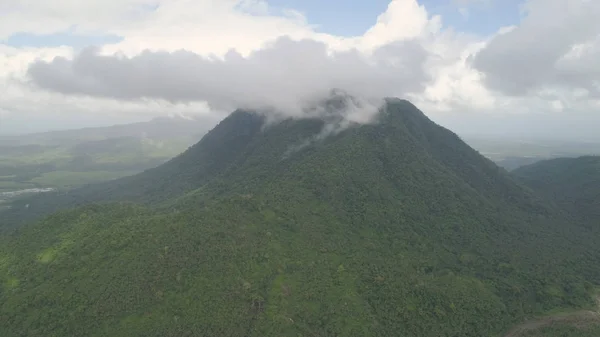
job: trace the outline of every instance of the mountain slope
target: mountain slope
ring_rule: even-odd
[[[555,201],[562,207],[568,210],[575,216],[585,221],[597,223],[600,219],[600,156],[585,156],[577,158],[561,158],[539,162],[532,165],[525,166],[516,170],[512,173],[530,187]]]
[[[212,178],[230,165],[249,140],[260,131],[264,121],[260,116],[241,111],[237,111],[221,122],[214,130],[204,136],[200,142],[191,147],[182,154],[162,165],[145,171],[136,175],[100,184],[94,184],[68,191],[59,191],[48,193],[17,201],[13,204],[11,209],[3,213],[3,220],[0,220],[0,230],[7,230],[60,209],[74,207],[94,202],[121,201],[152,202],[159,202],[202,186],[208,180]]]
[[[185,153],[162,166],[134,177],[96,187],[101,198],[107,193],[150,202],[151,207],[125,203],[87,206],[57,213],[6,238],[0,248],[0,277],[4,277],[0,295],[0,320],[8,323],[0,328],[2,336],[90,335],[95,336],[392,336],[498,336],[511,325],[527,316],[553,309],[594,305],[589,294],[600,279],[597,269],[599,252],[586,229],[565,228],[561,214],[549,207],[488,160],[464,144],[457,136],[433,123],[407,101],[389,100],[375,124],[352,126],[323,138],[323,130],[333,130],[321,119],[288,120],[269,125],[252,113],[238,111],[230,116]],[[143,198],[129,191],[136,188]]]

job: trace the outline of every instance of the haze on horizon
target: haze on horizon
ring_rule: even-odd
[[[348,10],[343,0],[330,2],[279,0],[228,0],[222,1],[146,0],[69,2],[60,0],[40,4],[20,0],[0,5],[0,89],[0,135],[129,123],[169,115],[191,115],[212,125],[236,107],[272,107],[295,116],[302,105],[335,87],[369,99],[393,96],[409,99],[432,119],[461,135],[500,138],[558,139],[567,141],[600,140],[594,125],[600,125],[600,22],[600,2],[580,0],[466,0],[460,1],[422,0],[364,1],[358,10]]]

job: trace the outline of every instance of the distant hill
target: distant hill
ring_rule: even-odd
[[[147,122],[143,122],[127,124],[121,124],[105,127],[94,127],[78,129],[54,131],[14,136],[0,136],[0,145],[4,144],[8,144],[12,146],[34,144],[46,146],[58,145],[75,144],[87,141],[94,141],[127,137],[142,138],[156,140],[167,140],[182,137],[197,137],[198,139],[209,130],[212,125],[206,125],[205,120],[190,119],[179,117],[158,117]]]
[[[514,324],[546,311],[593,306],[594,284],[600,284],[600,249],[590,231],[568,221],[568,217],[459,139],[455,134],[433,123],[408,100],[391,99],[380,109],[376,123],[363,125],[343,123],[335,97],[323,118],[289,119],[268,125],[260,113],[240,110],[230,115],[187,151],[158,167],[125,178],[60,193],[42,195],[28,199],[1,216],[5,226],[36,219],[60,209],[86,204],[78,208],[59,211],[32,224],[24,225],[0,242],[0,335],[7,336],[334,336],[500,336]]]
[[[87,183],[108,180],[134,174],[148,168],[157,166],[178,154],[199,140],[209,127],[203,121],[178,118],[158,118],[148,122],[104,127],[59,131],[8,137],[0,137],[0,192],[8,192],[21,189],[51,187],[61,188],[77,186]]]
[[[562,207],[569,210],[574,216],[592,221],[597,224],[600,219],[600,156],[585,156],[577,158],[563,158],[541,161],[532,165],[522,167],[512,172],[522,181],[533,189],[557,202]]]
[[[503,167],[508,170],[511,171],[523,166],[529,165],[547,159],[542,157],[514,157],[510,156],[512,157],[508,157],[501,159],[497,159],[496,162],[499,166]]]
[[[486,138],[482,136],[465,136],[463,139],[471,146],[487,157],[491,159],[500,166],[510,171],[518,168],[522,166],[529,165],[539,161],[565,157],[574,158],[586,155],[593,155],[600,154],[600,142],[566,141],[543,139],[535,139],[525,140],[515,139],[508,137],[503,139],[490,137]]]

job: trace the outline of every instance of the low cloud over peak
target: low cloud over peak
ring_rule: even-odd
[[[232,50],[221,59],[204,57],[188,51],[162,52],[146,51],[134,57],[119,55],[103,55],[98,48],[85,49],[71,59],[64,57],[58,57],[49,62],[38,61],[29,66],[28,73],[34,85],[47,90],[65,94],[110,98],[122,100],[157,99],[178,103],[205,101],[215,110],[231,110],[237,108],[273,108],[294,113],[308,101],[327,93],[333,88],[340,88],[352,95],[372,99],[422,92],[430,79],[425,69],[428,54],[422,45],[415,40],[393,42],[378,48],[368,57],[355,50],[330,52],[324,43],[311,40],[295,41],[286,37],[282,37],[266,48],[256,51],[245,57]]]
[[[78,2],[58,1],[42,5],[34,1],[16,0],[8,15],[0,20],[0,39],[19,33],[20,39],[35,35],[37,41],[60,42],[60,48],[42,44],[19,47],[0,40],[0,112],[4,121],[28,118],[32,125],[52,116],[66,120],[82,114],[94,114],[112,120],[134,115],[140,119],[174,113],[193,114],[216,119],[238,107],[283,110],[290,114],[301,113],[299,106],[327,95],[331,88],[341,88],[362,99],[395,96],[409,99],[433,118],[452,116],[455,123],[480,132],[470,116],[477,114],[502,115],[557,112],[570,116],[576,114],[594,114],[600,107],[600,26],[600,1],[585,0],[451,1],[445,6],[432,6],[431,2],[419,0],[390,0],[381,15],[355,13],[363,22],[364,33],[335,33],[319,25],[320,19],[340,23],[339,6],[325,2],[315,9],[321,17],[303,7],[288,9],[275,6],[273,2],[260,0],[111,0]],[[82,50],[68,43],[74,34],[84,39],[89,35],[118,36],[120,41]],[[456,21],[459,8],[469,9],[469,15]]]

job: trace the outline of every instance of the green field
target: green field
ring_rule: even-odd
[[[0,192],[9,191],[19,190],[23,189],[32,188],[36,186],[30,182],[25,182],[5,181],[0,181]]]
[[[132,137],[121,137],[101,139],[85,139],[80,141],[68,140],[41,142],[33,144],[24,143],[27,139],[16,145],[0,145],[0,192],[14,191],[32,188],[70,188],[91,183],[106,181],[134,174],[149,168],[157,166],[185,150],[196,139],[181,138],[156,140]]]
[[[591,142],[536,140],[531,140],[527,141],[515,139],[498,139],[475,137],[465,137],[465,141],[471,146],[500,166],[509,170],[513,170],[519,167],[535,163],[542,160],[563,157],[577,157],[585,155],[600,155],[600,142]]]
[[[72,187],[85,184],[111,180],[118,178],[135,174],[138,171],[118,171],[114,172],[108,171],[95,171],[81,172],[59,171],[55,171],[42,174],[42,175],[31,180],[35,184],[39,186],[58,187],[58,188],[67,187]]]

